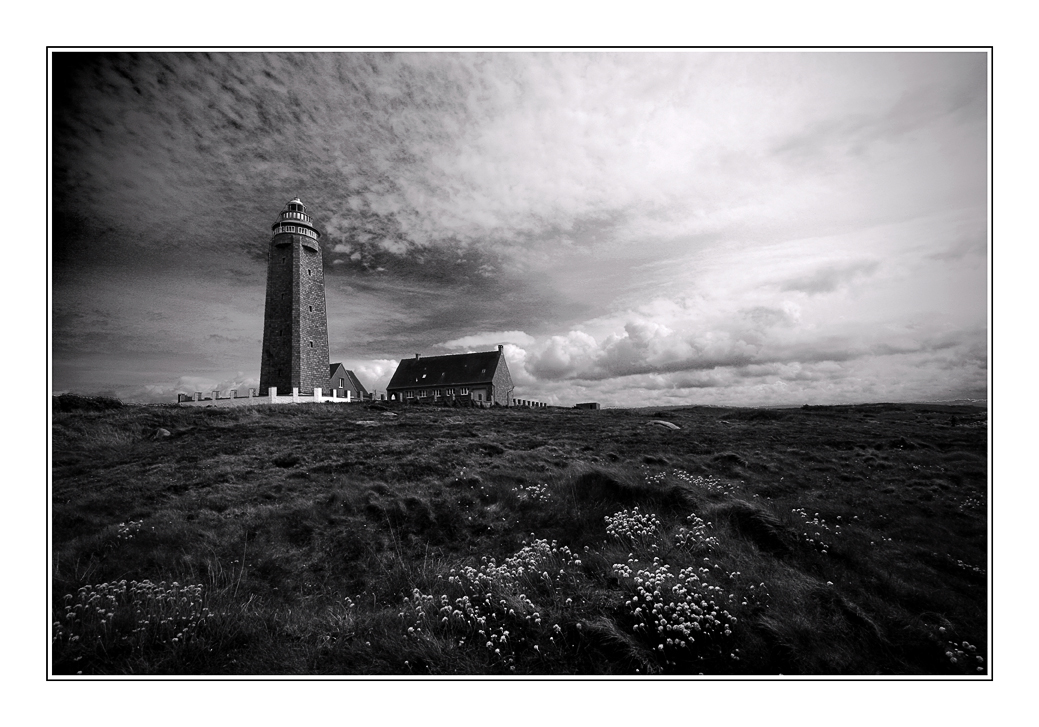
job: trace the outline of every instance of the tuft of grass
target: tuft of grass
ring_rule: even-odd
[[[776,515],[759,505],[742,500],[732,499],[713,508],[710,513],[713,518],[728,523],[734,533],[754,544],[761,550],[771,554],[780,556],[789,554],[797,537]]]

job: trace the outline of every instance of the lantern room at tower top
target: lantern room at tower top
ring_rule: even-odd
[[[320,233],[313,225],[311,216],[307,214],[306,207],[297,196],[290,200],[286,207],[279,215],[277,219],[272,225],[272,237],[284,233],[301,235],[316,241],[321,237]],[[307,245],[315,250],[317,246]]]

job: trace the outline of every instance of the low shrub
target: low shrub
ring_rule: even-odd
[[[87,396],[68,393],[52,397],[52,406],[54,411],[61,412],[86,411],[104,411],[123,408],[124,404],[119,400],[114,398],[101,396]]]

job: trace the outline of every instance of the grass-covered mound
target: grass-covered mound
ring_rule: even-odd
[[[667,411],[473,410],[302,405],[232,409],[133,407],[55,411],[53,434],[53,665],[55,673],[248,674],[985,674],[987,635],[986,427],[983,409],[930,406],[817,407],[783,411],[692,409]],[[661,418],[679,425],[677,431],[648,423]]]

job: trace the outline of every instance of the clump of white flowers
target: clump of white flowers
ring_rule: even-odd
[[[532,643],[531,637],[542,630],[543,614],[548,606],[562,608],[573,605],[572,598],[563,599],[562,593],[573,590],[582,562],[568,547],[542,539],[535,539],[499,564],[495,559],[484,557],[479,566],[467,566],[449,571],[448,583],[455,596],[426,594],[417,589],[404,599],[404,607],[398,615],[405,628],[405,639],[421,639],[450,634],[459,648],[470,647],[482,649],[494,663],[514,668],[516,651]],[[552,634],[560,634],[559,624],[553,624]]]
[[[949,638],[951,634],[945,626],[937,627],[937,633],[932,633],[931,638],[943,648],[945,656],[956,671],[981,674],[985,673],[984,657],[977,653],[977,647],[966,640],[956,641]]]
[[[632,510],[623,510],[605,518],[607,534],[620,539],[641,540],[654,536],[659,532],[660,522],[654,514],[641,512],[637,506]]]
[[[551,494],[547,483],[541,483],[524,486],[523,485],[513,488],[513,491],[517,493],[521,499],[527,499],[534,502],[545,504],[551,500]]]
[[[687,519],[688,527],[680,527],[675,536],[675,543],[680,546],[690,548],[711,549],[718,546],[719,540],[708,533],[708,528],[713,527],[711,522],[705,522],[693,512]]]
[[[704,566],[684,568],[676,575],[658,558],[654,558],[653,564],[643,568],[632,567],[634,562],[613,565],[614,573],[624,581],[630,580],[631,598],[625,602],[624,609],[633,622],[632,631],[648,641],[665,665],[674,665],[676,660],[703,659],[706,650],[721,651],[738,660],[735,651],[729,651],[724,644],[732,635],[738,620],[729,610],[733,594],[711,582],[712,569]],[[730,578],[740,575],[732,572]]]
[[[818,511],[810,517],[806,508],[792,508],[792,513],[800,517],[807,528],[801,535],[805,543],[817,549],[823,554],[827,554],[833,543],[833,538],[840,537],[842,533],[840,524],[832,523],[828,524],[825,519],[821,519]],[[838,516],[838,520],[842,519]]]
[[[732,483],[726,482],[721,480],[715,476],[711,475],[704,476],[700,475],[694,475],[683,469],[673,469],[672,474],[675,478],[684,483],[698,489],[709,493],[726,494],[733,494],[737,487]]]
[[[143,520],[136,521],[120,522],[116,527],[116,538],[120,540],[131,540],[140,531],[143,526]]]
[[[203,586],[161,582],[120,580],[116,582],[82,586],[76,593],[65,595],[64,613],[53,622],[52,639],[56,652],[67,654],[100,649],[109,651],[117,647],[127,647],[136,650],[162,645],[171,648],[177,648],[196,638],[202,626],[212,615],[204,603]]]

